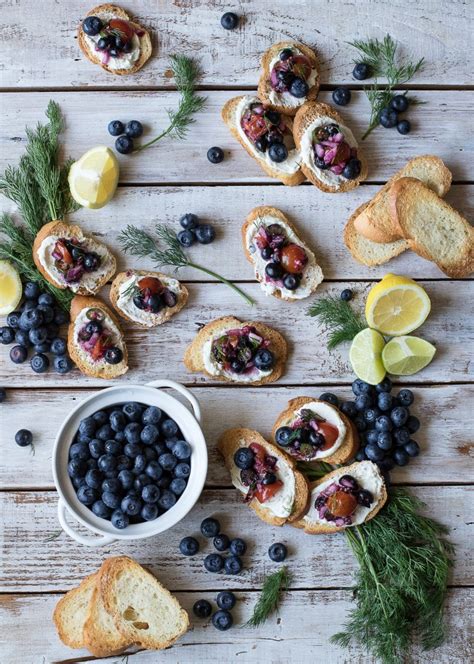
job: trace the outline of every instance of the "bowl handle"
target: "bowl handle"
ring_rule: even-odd
[[[147,386],[159,388],[160,387],[167,387],[171,388],[175,390],[185,397],[192,407],[194,415],[197,421],[201,424],[201,411],[198,400],[196,398],[189,390],[179,383],[171,380],[165,379],[157,379],[157,380],[147,383]]]
[[[58,504],[58,519],[63,530],[73,539],[77,542],[86,546],[90,546],[95,547],[110,544],[116,540],[113,537],[104,535],[99,535],[95,534],[95,537],[86,537],[73,529],[66,521],[66,514],[67,508],[62,499],[59,499]]]

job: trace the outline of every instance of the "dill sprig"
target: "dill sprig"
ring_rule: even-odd
[[[308,481],[313,482],[318,480],[322,478],[329,473],[333,471],[336,468],[324,462],[315,462],[314,465],[307,462],[297,462],[297,467],[306,477]]]
[[[444,640],[443,608],[446,596],[449,571],[453,564],[453,545],[444,538],[449,530],[434,520],[420,515],[419,510],[424,507],[423,503],[402,489],[392,490],[389,502],[373,520],[354,528],[346,529],[346,536],[360,566],[354,594],[357,605],[351,612],[343,631],[333,636],[331,640],[344,648],[355,642],[363,646],[384,664],[402,664],[414,637],[418,638],[425,650],[439,646]]]
[[[254,608],[251,618],[247,621],[246,626],[257,627],[266,621],[270,614],[277,609],[280,598],[280,594],[282,590],[287,590],[291,579],[290,574],[284,565],[281,569],[265,578],[260,596]]]
[[[308,315],[318,318],[320,323],[328,327],[330,331],[327,347],[331,350],[344,341],[351,341],[359,332],[368,326],[362,316],[354,311],[348,302],[334,296],[321,297],[313,303],[308,311]]]
[[[130,224],[119,234],[118,239],[125,252],[142,258],[147,257],[154,261],[156,267],[168,266],[174,267],[176,271],[186,266],[202,271],[228,286],[241,296],[250,305],[254,305],[254,300],[233,283],[217,273],[203,266],[193,262],[186,255],[173,230],[165,225],[156,225],[156,232],[161,246],[144,230]]]
[[[371,114],[368,128],[361,139],[365,139],[378,124],[382,109],[388,106],[395,95],[394,88],[403,85],[412,79],[415,74],[423,68],[424,57],[417,61],[401,61],[397,53],[398,45],[388,33],[381,42],[379,39],[357,40],[348,43],[358,50],[364,63],[371,67],[375,77],[382,76],[386,78],[387,83],[385,87],[380,87],[376,79],[371,87],[365,89],[371,108]]]
[[[177,88],[181,95],[179,105],[177,110],[168,110],[167,112],[170,123],[168,127],[156,137],[148,142],[137,147],[133,152],[138,152],[147,148],[166,136],[179,139],[185,139],[191,124],[195,123],[194,114],[202,110],[206,102],[206,97],[198,96],[195,92],[195,87],[200,74],[199,68],[195,61],[183,55],[172,55],[170,64],[176,84]]]

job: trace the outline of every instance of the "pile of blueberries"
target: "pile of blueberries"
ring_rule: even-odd
[[[173,507],[185,490],[191,470],[191,446],[184,440],[177,423],[157,407],[134,402],[129,402],[98,411],[82,420],[69,451],[68,473],[74,486],[78,500],[89,508],[98,517],[109,520],[116,529],[124,529],[130,524],[153,520]]]
[[[337,407],[354,423],[360,436],[361,446],[355,457],[357,461],[370,460],[377,464],[382,471],[387,472],[398,466],[406,466],[412,457],[418,456],[420,448],[417,442],[410,437],[420,429],[420,422],[418,418],[410,413],[409,407],[414,403],[414,393],[408,389],[401,389],[396,396],[391,394],[392,390],[392,381],[386,377],[382,382],[374,386],[370,385],[359,379],[355,380],[351,386],[356,400],[340,402],[336,395],[329,393],[325,393],[319,398]]]
[[[177,239],[182,246],[187,248],[193,245],[196,241],[201,244],[207,245],[213,242],[216,236],[215,230],[211,224],[201,224],[199,218],[194,213],[188,213],[181,217],[179,222],[183,230],[177,234]]]
[[[59,336],[60,326],[69,322],[69,314],[59,307],[51,293],[41,291],[37,283],[33,282],[26,282],[23,289],[24,301],[19,309],[8,314],[6,326],[0,327],[0,343],[6,345],[15,344],[10,351],[10,360],[17,365],[23,363],[28,359],[29,349],[33,348],[34,352],[30,360],[30,366],[35,373],[44,373],[50,366],[49,352],[53,355],[53,367],[57,373],[64,374],[70,371],[74,366],[67,353],[67,341]]]
[[[122,154],[130,154],[134,149],[134,139],[139,138],[143,133],[143,127],[142,123],[136,120],[129,121],[125,125],[119,120],[114,120],[108,123],[108,131],[112,136],[117,137],[115,143],[115,147],[118,152]]]
[[[222,552],[229,550],[230,554],[225,558],[219,553],[208,554],[204,560],[204,566],[207,571],[215,573],[222,571],[231,575],[238,574],[242,569],[241,556],[245,554],[247,547],[246,542],[240,538],[231,539],[225,534],[221,532],[221,526],[219,521],[211,516],[203,520],[200,527],[202,535],[208,539],[213,539],[213,545],[217,551]],[[212,624],[219,630],[224,631],[233,626],[233,618],[230,612],[236,602],[236,596],[231,591],[223,591],[218,594],[216,601],[219,610],[212,615]],[[198,540],[190,535],[181,540],[179,547],[181,553],[186,556],[194,556],[199,552],[200,546]],[[212,612],[212,605],[207,599],[199,599],[194,603],[193,612],[199,618],[208,618]],[[274,543],[268,550],[269,557],[275,562],[282,562],[287,557],[287,547],[281,543]]]

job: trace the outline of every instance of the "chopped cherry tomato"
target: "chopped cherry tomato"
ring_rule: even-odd
[[[253,113],[249,116],[244,116],[241,121],[242,127],[244,131],[248,136],[251,140],[255,142],[257,140],[268,131],[267,123],[264,117]]]
[[[295,244],[289,244],[281,249],[281,262],[282,266],[286,272],[294,274],[301,272],[305,266],[308,260],[306,253],[303,248]]]
[[[351,155],[351,149],[349,145],[344,141],[339,144],[335,156],[332,161],[333,166],[334,165],[347,161]]]
[[[64,263],[69,264],[73,264],[73,259],[66,245],[62,240],[58,240],[55,245],[54,250],[60,254],[61,254],[61,259]]]
[[[108,28],[111,30],[119,32],[123,42],[127,42],[131,40],[135,32],[134,29],[130,23],[124,20],[120,19],[112,19],[109,21]]]
[[[341,491],[337,491],[327,499],[327,506],[331,514],[336,517],[347,517],[354,513],[357,506],[357,500],[354,495]]]
[[[292,58],[293,67],[292,68],[293,72],[296,76],[301,78],[305,80],[310,76],[311,70],[311,65],[309,60],[305,56],[301,55],[297,55]]]
[[[163,290],[163,285],[160,280],[154,277],[142,277],[138,282],[138,286],[141,291],[148,289],[150,292],[150,294],[160,294]]]
[[[272,484],[259,484],[255,491],[254,495],[260,503],[264,503],[267,501],[279,491],[283,485],[283,481],[278,480]]]
[[[263,461],[265,457],[265,449],[260,444],[256,443],[252,443],[249,447],[254,453],[256,457],[257,458]]]
[[[333,425],[327,422],[318,422],[318,429],[320,433],[324,436],[325,442],[323,446],[318,449],[323,450],[330,449],[335,443],[337,439],[339,434],[339,430]]]

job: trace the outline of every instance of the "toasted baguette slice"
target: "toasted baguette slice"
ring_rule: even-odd
[[[116,259],[107,247],[101,242],[83,233],[81,227],[56,220],[45,224],[37,234],[34,241],[32,254],[36,267],[48,282],[60,289],[68,289],[75,293],[84,295],[97,293],[113,276],[116,270]],[[43,259],[47,256],[53,265],[55,260],[50,256],[54,246],[54,238],[76,239],[80,242],[84,242],[89,250],[98,253],[101,258],[100,270],[96,272],[86,272],[78,283],[67,284],[59,272],[54,268],[49,270]],[[51,245],[47,242],[51,237]]]
[[[245,254],[248,261],[253,264],[256,277],[265,293],[269,294],[284,300],[293,302],[309,296],[315,291],[324,278],[322,271],[317,263],[315,255],[303,241],[299,239],[295,227],[279,209],[269,206],[259,206],[250,212],[242,227],[242,238]],[[281,286],[265,281],[264,262],[258,263],[259,257],[259,251],[253,242],[253,233],[266,218],[265,226],[276,223],[284,227],[288,234],[294,234],[293,238],[289,238],[291,242],[295,242],[304,249],[308,258],[308,262],[303,271],[303,276],[300,286],[294,291],[290,291]]]
[[[328,104],[312,101],[303,105],[298,111],[295,117],[293,132],[296,144],[301,154],[301,169],[308,179],[322,191],[330,193],[338,193],[348,191],[356,187],[367,178],[368,170],[367,163],[350,130],[344,123],[343,119],[335,109]],[[322,171],[315,166],[312,156],[311,139],[312,134],[323,118],[327,118],[341,127],[349,143],[355,143],[350,147],[357,147],[357,157],[361,163],[361,172],[357,178],[350,180],[334,174],[328,170]]]
[[[276,516],[270,507],[253,498],[248,504],[262,520],[272,525],[279,526],[299,520],[306,511],[308,506],[309,492],[309,485],[303,474],[297,470],[295,461],[275,446],[267,441],[256,431],[244,428],[226,430],[218,442],[218,450],[222,454],[226,466],[231,474],[235,466],[233,458],[236,451],[242,447],[247,447],[253,443],[259,443],[271,455],[277,457],[277,475],[278,473],[278,465],[285,464],[294,475],[295,489],[293,506],[289,517]]]
[[[401,178],[391,188],[390,199],[394,223],[400,232],[408,241],[410,248],[421,256],[436,263],[445,274],[452,278],[468,277],[474,270],[474,229],[464,217],[419,180],[412,178]]]
[[[128,21],[140,36],[137,35],[140,47],[140,53],[138,58],[130,68],[111,68],[109,64],[104,64],[103,59],[103,54],[90,48],[87,41],[87,37],[82,28],[82,21],[78,28],[78,40],[80,48],[86,57],[93,63],[99,65],[108,72],[117,75],[127,75],[132,74],[140,70],[150,57],[152,52],[152,45],[150,35],[142,26],[137,23],[132,21],[127,13],[121,8],[115,5],[109,4],[104,4],[93,8],[88,12],[86,16],[97,16],[104,21],[108,21],[111,17],[121,19]]]
[[[156,327],[166,322],[182,309],[187,302],[189,293],[185,286],[176,279],[160,272],[156,272],[140,270],[130,270],[117,274],[111,286],[110,295],[110,299],[114,308],[121,317],[144,328],[149,328]],[[159,279],[165,287],[167,287],[177,295],[177,301],[175,307],[165,307],[158,314],[148,313],[138,309],[133,306],[132,300],[133,294],[126,301],[131,303],[131,310],[127,311],[123,309],[119,300],[121,286],[127,282],[133,285],[132,280],[135,278],[150,277]]]
[[[410,159],[380,190],[371,200],[365,208],[354,219],[353,224],[356,231],[369,240],[379,243],[390,243],[403,238],[393,221],[390,203],[390,190],[393,184],[402,177],[410,177],[418,179],[422,182],[439,196],[443,197],[450,189],[452,177],[450,172],[441,159],[432,155],[424,155]]]
[[[368,239],[356,230],[354,223],[355,221],[367,207],[370,203],[364,203],[357,209],[349,219],[344,230],[344,242],[355,260],[370,267],[379,265],[387,262],[400,254],[410,247],[406,239],[401,239],[385,243],[379,243]]]
[[[377,466],[370,461],[363,461],[361,462],[355,462],[349,466],[341,467],[329,473],[319,480],[310,485],[311,495],[310,493],[309,509],[302,519],[292,525],[303,530],[309,534],[321,534],[338,532],[352,526],[337,526],[330,522],[323,523],[314,519],[317,513],[314,507],[314,503],[322,485],[329,481],[335,481],[343,475],[352,475],[358,480],[361,487],[369,490],[373,487],[369,487],[367,483],[363,481],[363,472],[369,472],[374,477],[379,489],[377,493],[371,492],[374,496],[374,501],[362,521],[364,523],[372,519],[377,514],[387,501],[388,495],[383,478]]]
[[[105,609],[112,617],[117,628],[127,642],[149,649],[160,650],[171,645],[188,630],[189,624],[188,614],[180,605],[176,598],[150,573],[133,560],[125,556],[108,558],[104,563],[100,578],[100,590]]]
[[[133,643],[126,639],[116,627],[112,616],[106,611],[100,590],[100,579],[103,568],[103,565],[95,577],[95,583],[85,622],[84,621],[83,636],[84,646],[96,657],[107,657],[120,654]]]
[[[269,105],[276,111],[290,115],[295,115],[299,107],[307,101],[316,99],[319,90],[320,80],[316,55],[312,49],[305,45],[297,42],[288,41],[275,44],[265,51],[261,60],[262,72],[259,80],[258,89],[258,95],[262,102]],[[308,80],[309,89],[307,97],[301,98],[297,98],[292,96],[288,93],[282,95],[275,92],[272,88],[270,81],[270,77],[272,66],[272,61],[276,58],[278,58],[281,51],[288,48],[298,51],[308,59],[312,68],[311,74]]]
[[[70,356],[82,373],[88,376],[99,378],[110,379],[118,377],[128,371],[128,353],[123,334],[117,319],[107,306],[99,298],[88,297],[77,295],[72,299],[70,311],[71,319],[68,330],[68,351]],[[117,364],[108,364],[104,359],[95,361],[87,354],[82,349],[79,344],[75,322],[82,312],[91,308],[96,308],[101,310],[105,317],[105,323],[114,334],[117,340],[113,342],[123,351],[123,358],[121,362]]]
[[[83,635],[83,629],[86,621],[97,580],[98,572],[88,576],[81,582],[79,586],[69,591],[60,599],[55,608],[53,614],[53,620],[57,630],[60,640],[66,645],[72,648],[83,648],[85,645]]]
[[[327,456],[318,456],[308,462],[314,462],[323,461],[330,464],[339,464],[346,463],[353,458],[359,446],[359,439],[357,431],[355,427],[346,415],[337,408],[326,402],[310,397],[298,397],[289,401],[287,407],[278,417],[275,423],[272,434],[273,440],[278,449],[281,449],[276,442],[276,432],[280,427],[289,426],[298,418],[297,412],[306,405],[310,403],[322,404],[321,408],[330,409],[334,414],[332,423],[336,423],[339,417],[345,427],[346,431],[345,436],[340,446],[331,454]],[[298,457],[293,455],[290,448],[283,449],[288,455]]]
[[[274,382],[279,379],[284,370],[287,357],[287,343],[280,333],[260,322],[242,322],[231,315],[214,320],[203,327],[186,350],[183,361],[187,369],[192,372],[200,372],[215,380],[236,383],[244,383],[249,385],[256,386]],[[226,375],[209,373],[205,366],[203,355],[206,343],[215,337],[223,334],[228,330],[246,325],[252,325],[262,337],[270,341],[270,350],[274,353],[275,363],[271,373],[257,380],[249,381],[239,380],[237,373],[235,379]]]
[[[289,173],[284,170],[284,161],[281,168],[277,163],[265,160],[265,154],[258,151],[247,138],[247,137],[239,132],[240,122],[240,115],[238,118],[238,108],[245,96],[237,96],[227,101],[222,110],[221,115],[223,120],[229,128],[232,134],[246,150],[248,154],[256,160],[264,171],[271,177],[278,179],[286,185],[293,186],[300,184],[306,179],[299,166],[294,172]],[[285,115],[284,120],[288,127],[292,130],[294,125],[291,117]],[[246,96],[248,103],[261,101],[256,97]]]

